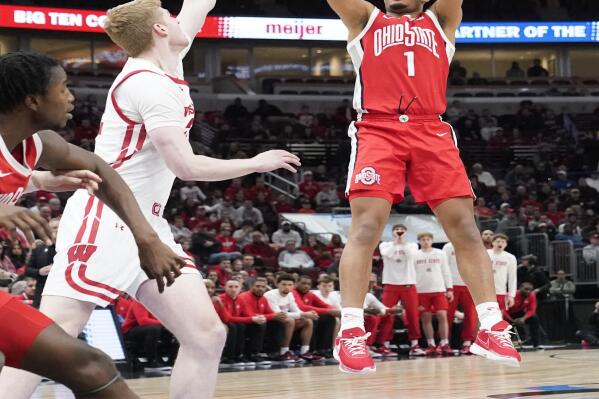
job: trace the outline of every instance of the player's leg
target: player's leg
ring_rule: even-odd
[[[0,372],[1,372],[5,364],[5,357],[3,353],[1,351],[0,354]]]
[[[449,302],[447,313],[447,317],[448,337],[451,337],[453,332],[453,325],[455,314],[457,307],[461,304],[462,296],[462,291],[459,287],[455,286],[453,291],[454,295],[453,301]]]
[[[427,350],[427,354],[432,347],[433,351],[435,347],[434,330],[432,320],[432,313],[428,310],[422,312],[421,314],[423,330],[426,338],[428,347]]]
[[[313,324],[312,320],[308,319],[301,320],[296,320],[296,331],[299,330],[300,332],[300,337],[301,345],[300,354],[304,354],[308,352],[310,348],[310,343],[312,339],[313,331]]]
[[[56,296],[43,296],[41,302],[40,311],[45,315],[51,319],[69,335],[75,338],[81,332],[96,305],[88,302],[84,302],[69,298]],[[13,368],[5,367],[0,375],[0,397],[4,399],[27,399],[34,393],[42,378],[35,374]]]
[[[183,273],[173,285],[160,294],[154,281],[145,281],[139,288],[136,296],[143,305],[161,321],[165,328],[172,332],[180,344],[179,352],[171,375],[170,398],[174,399],[189,398],[211,398],[214,392],[220,357],[226,337],[224,327],[215,311],[200,275],[195,273]]]
[[[475,223],[472,198],[468,197],[446,199],[432,208],[443,227],[448,237],[454,246],[460,274],[467,286],[475,303],[482,331],[490,336],[490,340],[485,338],[482,343],[487,342],[483,350],[479,350],[479,339],[471,349],[473,353],[480,354],[493,360],[505,361],[516,366],[521,360],[520,356],[511,344],[509,333],[510,327],[508,323],[504,322],[495,293],[495,289],[490,259],[482,242],[479,231]]]
[[[73,391],[77,398],[102,399],[106,398],[121,399],[130,399],[139,398],[127,386],[114,366],[112,360],[102,352],[87,345],[81,341],[68,335],[60,328],[56,324],[52,324],[40,334],[23,359],[22,368],[29,371],[46,377],[63,384]],[[60,359],[60,366],[57,368],[57,359]]]
[[[395,321],[395,315],[384,315],[381,321],[380,333],[377,339],[377,343],[383,345],[388,345],[393,337],[393,329]],[[391,308],[399,302],[401,295],[401,286],[387,284],[383,287],[382,302],[386,307]]]
[[[461,337],[462,339],[462,347],[461,354],[470,354],[470,346],[474,341],[476,336],[476,332],[478,321],[476,315],[476,308],[471,296],[468,291],[462,291],[462,300],[461,302],[464,315],[464,319],[463,324]]]
[[[410,340],[410,356],[421,356],[425,354],[418,344],[421,337],[420,320],[420,312],[418,308],[419,304],[417,291],[415,284],[410,287],[405,289],[402,293],[401,300],[405,315],[403,319],[407,320],[408,337]]]

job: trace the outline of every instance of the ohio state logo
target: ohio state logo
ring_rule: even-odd
[[[380,185],[380,176],[373,167],[365,167],[359,173],[355,175],[355,184],[360,182],[365,185],[372,185],[376,183]]]

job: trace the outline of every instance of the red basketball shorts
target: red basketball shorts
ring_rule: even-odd
[[[7,294],[0,292],[0,351],[6,356],[6,365],[15,368],[20,368],[24,357],[40,333],[53,323],[53,321],[33,308],[14,298],[9,299]]]
[[[445,200],[458,197],[475,197],[459,153],[456,138],[451,125],[442,121],[438,116],[402,116],[402,120],[407,117],[408,121],[402,122],[399,115],[382,115],[364,114],[362,119],[351,124],[348,132],[352,145],[346,194],[350,200],[359,197],[377,197],[386,199],[393,204],[402,201],[406,184],[417,203],[426,203],[433,209]]]
[[[418,293],[419,306],[421,311],[435,313],[435,312],[444,310],[447,311],[449,307],[449,303],[445,292],[439,292],[437,293]]]

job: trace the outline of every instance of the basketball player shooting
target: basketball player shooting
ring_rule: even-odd
[[[368,287],[372,253],[378,244],[392,205],[402,200],[406,181],[417,202],[429,204],[455,248],[460,273],[468,287],[476,304],[481,327],[476,341],[471,348],[472,353],[517,366],[521,359],[511,342],[509,324],[504,322],[496,300],[490,259],[484,248],[473,214],[473,193],[457,147],[456,138],[450,125],[441,121],[440,115],[446,110],[446,85],[450,63],[455,51],[455,33],[462,19],[461,0],[438,0],[425,12],[426,0],[385,0],[386,14],[365,0],[327,0],[349,30],[348,49],[357,73],[354,96],[354,106],[358,116],[348,129],[352,147],[346,193],[350,201],[352,220],[348,241],[342,256],[340,268],[341,290],[343,303],[341,332],[336,340],[335,353],[342,371],[350,373],[366,373],[375,371],[375,365],[366,348],[362,306]]]
[[[283,168],[295,173],[300,161],[295,155],[280,150],[268,151],[250,159],[222,160],[193,154],[188,137],[195,115],[195,108],[189,93],[189,85],[184,80],[182,60],[203,24],[208,13],[215,5],[214,0],[185,0],[180,14],[174,19],[158,0],[135,0],[109,10],[104,27],[111,39],[131,56],[109,90],[107,103],[96,142],[95,152],[118,172],[133,192],[145,216],[165,244],[187,261],[175,283],[161,293],[139,269],[139,258],[135,251],[135,241],[120,217],[83,190],[76,192],[68,201],[58,233],[57,253],[43,293],[41,310],[72,336],[78,336],[96,305],[107,306],[124,292],[136,298],[176,337],[180,347],[170,380],[170,398],[193,399],[211,398],[214,391],[219,362],[226,334],[206,290],[202,277],[180,245],[175,242],[167,221],[162,217],[175,177],[185,180],[216,181]],[[37,376],[19,374],[16,370],[4,370],[0,378],[0,396],[4,399],[28,399],[40,381]],[[93,251],[78,251],[73,248],[93,248]]]

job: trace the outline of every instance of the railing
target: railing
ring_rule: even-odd
[[[552,266],[550,270],[550,275],[554,275],[557,274],[557,271],[562,270],[567,274],[573,274],[576,268],[576,257],[574,251],[573,243],[570,241],[552,241],[550,245],[553,259]]]
[[[298,186],[295,182],[283,177],[278,174],[274,172],[268,172],[263,175],[265,182],[265,184],[273,190],[281,194],[283,194],[292,199],[297,199],[296,194],[298,191]]]
[[[509,240],[508,245],[511,252],[518,258],[528,254],[528,250],[527,239],[524,228],[521,226],[514,227],[509,227],[505,229],[504,233],[508,236]]]
[[[552,269],[552,255],[550,249],[549,239],[547,234],[541,233],[543,234],[530,234],[526,235],[527,242],[528,246],[528,254],[531,254],[537,257],[537,264],[542,268],[548,271]]]

